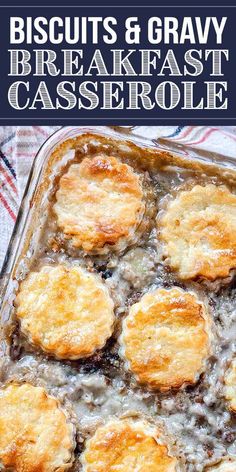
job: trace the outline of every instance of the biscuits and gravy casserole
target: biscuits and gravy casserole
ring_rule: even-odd
[[[0,351],[0,469],[18,472],[198,472],[236,472],[236,290],[235,281],[236,259],[236,171],[172,155],[167,151],[138,145],[115,134],[84,132],[63,141],[56,146],[43,164],[41,177],[30,202],[30,215],[26,221],[8,287],[2,305],[2,325]]]

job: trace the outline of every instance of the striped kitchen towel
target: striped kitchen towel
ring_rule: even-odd
[[[2,264],[16,218],[20,203],[27,179],[33,160],[41,144],[59,127],[51,126],[30,126],[12,127],[6,126],[0,128],[0,269]],[[165,144],[169,144],[181,147],[187,154],[193,150],[199,150],[208,151],[232,158],[236,158],[236,127],[230,127],[174,126],[139,126],[132,129],[133,134],[151,138],[155,140],[161,139]]]
[[[15,127],[6,126],[0,128],[0,270],[2,265],[11,234],[15,223],[22,196],[30,169],[34,158],[39,148],[42,144],[58,127],[40,127],[36,126],[32,127],[27,126]]]

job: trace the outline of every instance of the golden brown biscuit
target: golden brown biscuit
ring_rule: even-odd
[[[212,467],[205,469],[209,472],[235,472],[236,470],[236,459],[235,459],[232,457],[227,457],[224,459],[218,464]]]
[[[21,283],[19,292],[16,298],[16,314],[20,322],[21,330],[29,339],[31,343],[58,358],[69,359],[78,359],[92,355],[96,350],[102,348],[112,333],[114,319],[113,302],[105,285],[100,277],[77,266],[68,267],[63,265],[45,266],[38,272],[33,272]]]
[[[2,464],[5,468],[13,470],[16,472],[62,472],[70,468],[73,460],[74,438],[74,428],[68,421],[65,414],[59,406],[58,400],[48,395],[44,389],[26,383],[21,385],[11,384],[4,388],[0,389],[0,469]]]
[[[158,289],[153,292],[145,294],[138,303],[131,306],[128,316],[124,320],[122,334],[120,339],[121,345],[121,355],[125,358],[127,368],[133,372],[138,382],[146,384],[153,389],[167,390],[171,388],[178,388],[186,384],[195,383],[205,367],[206,360],[210,352],[210,320],[205,307],[194,294],[175,287],[170,290]]]
[[[142,421],[122,420],[114,419],[98,429],[93,437],[87,441],[85,450],[81,458],[82,466],[83,464],[82,472],[132,472],[136,471],[143,472],[173,472],[177,471],[177,459],[169,454],[167,446],[160,441],[158,429],[153,427]]]
[[[224,380],[225,382],[224,395],[229,404],[229,409],[236,413],[236,359],[235,357],[232,361],[230,366],[225,375],[225,379]]]
[[[67,239],[71,239],[73,246],[88,252],[105,253],[111,246],[118,251],[123,250],[127,245],[135,240],[135,233],[143,217],[145,206],[143,199],[143,192],[140,178],[130,166],[120,162],[114,157],[101,155],[91,158],[86,158],[79,164],[72,164],[67,172],[62,176],[56,196],[57,201],[54,207],[58,225],[63,231]]]
[[[168,207],[159,220],[160,238],[164,245],[164,255],[167,259],[168,263],[172,269],[178,271],[180,279],[192,279],[199,277],[211,280],[228,276],[231,269],[236,268],[236,195],[232,194],[225,186],[218,187],[211,184],[204,187],[197,185],[189,191],[183,191],[173,200],[169,202]]]

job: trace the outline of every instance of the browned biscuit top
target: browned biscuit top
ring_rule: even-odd
[[[145,209],[141,179],[130,166],[121,162],[116,157],[99,155],[92,158],[86,158],[79,164],[72,164],[66,173],[61,177],[54,207],[58,225],[64,233],[67,239],[71,239],[73,246],[82,249],[87,252],[106,252],[110,247],[118,251],[123,249],[135,239],[135,232],[142,219]]]
[[[160,239],[164,245],[164,254],[167,262],[173,270],[177,271],[181,279],[192,279],[199,277],[211,280],[228,276],[231,269],[236,268],[236,195],[232,194],[225,186],[218,187],[212,184],[204,186],[197,185],[189,191],[183,191],[179,193],[175,199],[170,201],[166,209],[159,219],[158,226]]]
[[[70,468],[72,464],[74,444],[74,431],[73,426],[69,422],[56,399],[48,395],[44,389],[40,387],[35,387],[26,383],[21,385],[11,384],[4,388],[0,389],[0,464],[17,472],[62,472]]]
[[[175,287],[169,290],[158,289],[143,296],[139,302],[130,307],[128,316],[124,320],[122,334],[120,339],[121,347],[120,351],[126,362],[126,366],[135,376],[140,383],[146,384],[153,389],[167,390],[171,388],[178,388],[187,383],[195,383],[205,368],[206,360],[210,352],[210,340],[211,336],[210,323],[210,318],[205,307],[193,293],[184,291]]]
[[[113,420],[99,428],[91,439],[87,441],[85,450],[81,458],[83,466],[82,472],[133,472],[137,470],[140,472],[177,472],[177,459],[169,454],[167,446],[160,441],[158,432],[156,428],[150,426],[145,422],[139,421],[135,422],[131,420]]]
[[[235,472],[236,470],[236,458],[234,458],[231,456],[232,457],[227,457],[223,459],[220,463],[214,466],[204,469],[204,471],[209,472]]]
[[[21,284],[16,300],[16,315],[20,322],[20,329],[32,344],[59,358],[68,359],[77,359],[90,356],[98,349],[102,348],[113,332],[114,312],[114,305],[107,288],[99,276],[78,266],[54,265],[56,266],[43,266],[39,272],[31,272]]]

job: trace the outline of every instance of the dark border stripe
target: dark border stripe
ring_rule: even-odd
[[[2,159],[6,166],[9,170],[14,178],[15,180],[16,178],[16,174],[14,169],[6,157],[0,149],[0,158]]]

